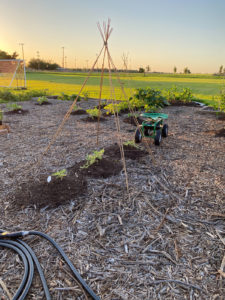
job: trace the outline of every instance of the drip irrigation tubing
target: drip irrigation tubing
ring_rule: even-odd
[[[50,293],[47,284],[43,271],[37,257],[34,252],[27,243],[21,240],[24,236],[33,235],[41,237],[49,241],[57,250],[63,258],[66,263],[69,267],[75,278],[80,283],[82,287],[91,298],[95,300],[100,300],[100,298],[98,297],[84,280],[76,269],[63,250],[51,237],[44,233],[37,231],[25,231],[13,232],[11,233],[0,229],[0,247],[3,247],[11,249],[17,253],[21,258],[23,262],[24,268],[24,273],[20,285],[17,290],[12,299],[13,300],[23,300],[27,296],[32,283],[34,272],[34,267],[35,265],[42,283],[44,291],[45,296],[47,300],[51,299]]]

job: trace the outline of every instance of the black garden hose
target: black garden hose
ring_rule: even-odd
[[[32,282],[34,271],[34,262],[37,269],[43,286],[46,299],[50,300],[51,298],[44,275],[39,262],[35,254],[31,248],[23,241],[19,239],[25,236],[30,235],[36,235],[44,238],[48,240],[57,250],[61,255],[71,270],[74,276],[79,282],[87,293],[95,300],[101,300],[92,290],[83,279],[79,273],[75,268],[60,246],[49,236],[43,233],[36,231],[23,231],[11,233],[6,231],[0,230],[0,246],[10,248],[19,254],[23,261],[24,267],[24,274],[20,285],[16,293],[11,300],[23,300],[27,295],[29,291]],[[10,239],[14,239],[13,241]]]

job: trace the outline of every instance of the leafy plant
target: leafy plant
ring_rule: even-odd
[[[179,102],[187,103],[191,102],[194,98],[193,94],[191,90],[192,89],[186,88],[178,89],[178,87],[177,86],[173,86],[173,87],[168,90],[167,89],[166,95],[167,93],[167,98],[170,103]]]
[[[92,119],[99,117],[97,116],[101,116],[102,113],[101,112],[98,108],[93,108],[95,109],[87,109],[86,111],[91,118],[94,118]]]
[[[214,97],[214,101],[215,99],[218,104],[213,106],[215,107],[215,108],[220,110],[221,111],[225,112],[225,88],[223,88],[220,90],[220,94]]]
[[[62,180],[66,175],[67,177],[67,173],[66,169],[62,169],[62,170],[56,172],[51,175]]]
[[[139,145],[136,144],[134,140],[129,140],[123,143],[124,146],[131,146],[139,149],[140,148]]]
[[[22,106],[17,104],[18,103],[10,103],[6,105],[7,109],[9,109],[9,111],[14,111],[22,109]]]
[[[88,101],[89,95],[90,94],[86,91],[84,91],[83,94],[83,99],[84,101]]]
[[[85,165],[84,165],[79,168],[83,169],[87,168],[96,162],[97,159],[100,160],[102,159],[104,153],[104,149],[103,149],[99,151],[94,151],[93,154],[88,155],[87,154],[86,161]]]
[[[42,96],[37,99],[38,104],[42,105],[43,103],[47,103],[48,101],[47,97],[46,96]]]
[[[73,101],[77,98],[77,102],[80,102],[81,101],[81,97],[79,96],[78,95],[78,99],[76,94],[72,94],[70,97],[70,99],[64,99],[67,100],[72,100]]]
[[[136,91],[133,97],[130,98],[130,104],[133,110],[134,108],[139,109],[144,108],[146,112],[147,111],[153,111],[157,110],[157,109],[169,104],[165,97],[161,94],[161,91],[155,89],[149,88],[138,88],[140,89],[136,89]]]

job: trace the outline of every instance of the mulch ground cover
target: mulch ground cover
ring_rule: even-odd
[[[200,114],[200,107],[170,106],[161,111],[168,114],[169,136],[162,140],[160,147],[155,147],[152,140],[148,141],[151,155],[147,154],[143,142],[140,149],[131,149],[124,147],[128,182],[126,180],[120,157],[119,147],[115,144],[118,140],[114,117],[110,116],[100,125],[98,143],[97,138],[97,122],[80,122],[83,116],[72,116],[65,124],[61,133],[44,156],[42,154],[50,142],[65,114],[71,105],[69,101],[50,100],[52,105],[42,107],[34,105],[34,101],[21,103],[30,113],[21,117],[17,115],[7,115],[3,121],[10,124],[10,133],[0,136],[0,228],[8,231],[27,230],[36,230],[47,233],[61,246],[85,280],[100,297],[107,300],[118,299],[224,299],[224,275],[225,211],[224,203],[225,187],[225,163],[224,136],[217,137],[206,132],[221,130],[224,126],[224,121],[211,114]],[[53,299],[85,299],[84,292],[71,277],[68,269],[52,247],[44,241],[36,238],[25,238],[35,251],[43,267]],[[0,249],[0,295],[7,300],[7,292],[14,294],[20,283],[23,273],[20,259],[10,250]],[[78,167],[93,150],[99,150],[105,148],[104,157],[88,171]],[[134,139],[134,127],[130,124],[122,122],[125,116],[120,116],[121,137],[125,142]],[[44,298],[39,277],[36,275],[27,299],[35,299],[40,300]],[[64,180],[54,178],[47,184],[48,175],[65,168],[69,176]],[[84,110],[95,107],[99,101],[90,100],[78,103]],[[47,194],[52,197],[54,205],[50,205]],[[39,205],[44,198],[48,204]],[[5,105],[1,103],[0,107],[4,109]],[[129,184],[129,196],[126,190]],[[24,199],[29,199],[30,204]]]

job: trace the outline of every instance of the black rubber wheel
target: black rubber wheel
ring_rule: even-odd
[[[163,137],[167,137],[168,135],[168,125],[166,124],[164,124],[162,130],[162,135]]]
[[[155,145],[159,146],[161,142],[162,137],[161,132],[161,130],[159,129],[157,130],[156,131],[156,135],[154,140],[155,144]]]
[[[138,128],[135,133],[135,143],[140,143],[142,139],[142,137],[141,132]]]

